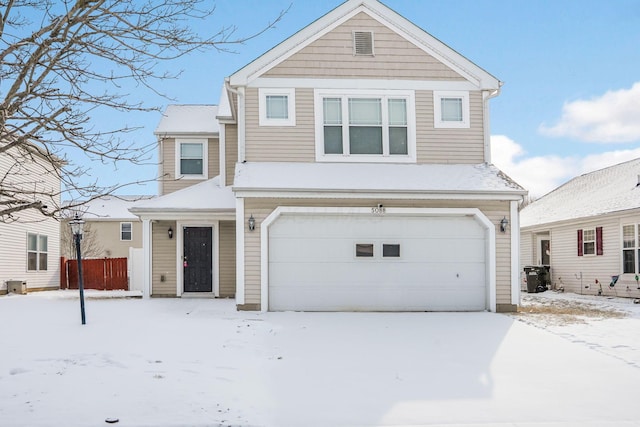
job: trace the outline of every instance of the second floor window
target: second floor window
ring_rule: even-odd
[[[27,271],[44,271],[48,270],[48,237],[49,236],[31,233],[27,233]]]
[[[434,91],[434,128],[470,128],[470,123],[469,98],[468,92],[450,91]]]
[[[207,140],[185,139],[176,141],[176,178],[191,179],[200,179],[207,178]]]
[[[372,95],[362,92],[342,95],[316,92],[316,108],[321,114],[316,116],[316,147],[318,161],[380,161],[401,162],[412,161],[415,157],[415,121],[413,111],[413,94],[390,91]]]
[[[296,122],[295,117],[295,89],[267,88],[261,88],[259,91],[259,126],[295,126]]]
[[[132,223],[130,222],[122,222],[124,223],[120,223],[120,240],[125,241],[131,241],[132,239]]]

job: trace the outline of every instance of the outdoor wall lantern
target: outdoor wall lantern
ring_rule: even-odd
[[[255,219],[251,213],[250,219],[249,217],[248,222],[248,227],[250,231],[254,231],[255,229]]]
[[[68,221],[74,238],[74,241],[76,248],[78,267],[78,277],[80,298],[81,310],[81,321],[83,325],[86,324],[84,301],[84,291],[82,267],[81,248],[81,241],[83,234],[83,228],[85,221],[81,219],[77,213],[76,213],[73,220]]]
[[[170,226],[168,230],[168,235],[169,239],[172,239],[173,237],[173,230]]]
[[[500,222],[500,231],[504,233],[506,232],[506,229],[509,223],[508,219],[506,219],[506,215]]]

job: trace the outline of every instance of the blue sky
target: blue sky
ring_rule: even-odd
[[[610,2],[583,0],[538,0],[534,1],[496,0],[385,0],[384,3],[504,82],[501,95],[491,101],[491,126],[493,162],[537,197],[542,195],[575,176],[640,156],[640,0],[617,0]],[[340,4],[341,0],[216,0],[216,12],[209,20],[192,23],[200,31],[217,31],[221,26],[236,25],[238,37],[245,36],[264,26],[290,5],[289,11],[276,27],[243,45],[231,46],[236,53],[207,52],[195,54],[166,65],[173,70],[182,69],[183,73],[178,80],[164,82],[161,87],[174,100],[148,99],[151,103],[217,104],[224,78]],[[117,174],[110,165],[100,175],[108,179],[133,180],[153,178],[157,167],[119,165]],[[127,116],[128,124],[145,126],[140,132],[130,135],[140,146],[154,141],[153,131],[160,118],[159,114]],[[155,185],[126,188],[128,194],[153,194],[157,190]]]

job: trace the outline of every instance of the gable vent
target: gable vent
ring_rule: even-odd
[[[367,55],[371,56],[374,54],[373,37],[373,32],[369,31],[354,31],[354,55]]]

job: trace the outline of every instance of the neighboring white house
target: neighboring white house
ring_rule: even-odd
[[[521,210],[521,267],[528,265],[544,265],[550,267],[552,285],[576,293],[613,295],[636,298],[640,296],[640,158],[619,164],[574,178]],[[618,277],[616,282],[611,278]]]
[[[169,106],[155,132],[160,142],[161,196],[130,209],[143,220],[143,245],[145,249],[145,291],[152,296],[234,296],[239,310],[399,311],[470,310],[514,311],[519,303],[519,235],[518,203],[527,192],[490,163],[489,100],[499,94],[502,82],[377,0],[348,0],[226,78],[219,106]]]
[[[59,288],[60,266],[60,228],[57,220],[44,215],[34,208],[14,213],[10,219],[0,220],[0,294],[6,294],[8,288],[21,289],[16,283],[25,283],[28,291],[55,289]],[[10,192],[17,188],[27,188],[35,196],[24,195],[40,201],[51,211],[60,205],[59,195],[61,188],[61,182],[56,172],[51,170],[51,165],[37,154],[37,149],[30,155],[20,155],[15,148],[0,155],[0,187],[3,191]]]

